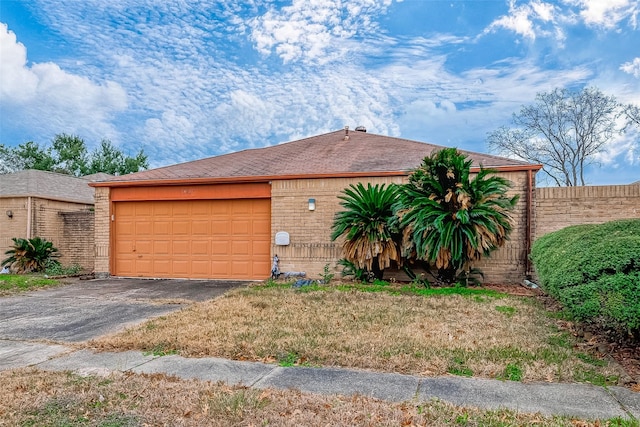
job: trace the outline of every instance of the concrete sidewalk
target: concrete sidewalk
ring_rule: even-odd
[[[86,375],[103,375],[113,371],[128,371],[138,373],[164,373],[186,379],[198,379],[259,388],[296,389],[312,393],[349,395],[358,394],[390,401],[423,401],[435,398],[460,406],[471,406],[490,409],[505,408],[523,412],[539,412],[546,415],[564,415],[590,419],[602,419],[615,417],[640,418],[640,394],[621,387],[601,387],[585,384],[525,383],[472,378],[450,377],[427,378],[414,376],[337,368],[282,367],[260,363],[236,361],[214,358],[186,358],[176,355],[156,357],[133,351],[117,353],[96,353],[86,350],[74,350],[68,347],[20,341],[0,340],[0,371],[25,366],[34,366],[40,369],[55,371],[67,370]]]

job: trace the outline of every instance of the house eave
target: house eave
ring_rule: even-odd
[[[238,183],[260,183],[274,181],[305,179],[357,178],[408,176],[411,170],[405,170],[403,171],[377,171],[355,172],[328,173],[316,174],[300,174],[257,176],[208,177],[140,180],[105,181],[88,183],[92,187],[140,187],[186,185],[204,185]],[[486,167],[501,172],[535,171],[536,172],[543,167],[540,165],[528,164],[524,165]],[[471,167],[471,173],[480,171],[480,167]]]

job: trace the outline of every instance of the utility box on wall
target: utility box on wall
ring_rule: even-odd
[[[282,231],[281,232],[277,232],[275,236],[275,245],[282,246],[286,246],[290,244],[290,240],[289,233]]]

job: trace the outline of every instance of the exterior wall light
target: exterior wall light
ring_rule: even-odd
[[[310,198],[309,200],[308,198],[308,207],[309,211],[315,211],[316,207],[316,201],[314,198]]]
[[[13,218],[13,212],[11,210],[7,210],[6,213],[6,214],[9,218]]]

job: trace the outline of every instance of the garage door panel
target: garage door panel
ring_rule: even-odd
[[[221,235],[225,236],[230,234],[231,227],[230,226],[230,221],[226,220],[214,220],[212,221],[211,222],[211,233],[215,236]]]
[[[153,252],[153,241],[149,240],[137,240],[134,244],[134,249],[133,251],[140,256],[141,255],[152,254]]]
[[[194,275],[200,276],[200,277],[208,275],[210,272],[210,262],[207,260],[203,260],[199,261],[195,260],[191,262],[191,274]]]
[[[173,240],[172,243],[172,254],[175,255],[188,254],[190,251],[190,242],[185,240]]]
[[[244,256],[250,255],[250,242],[246,241],[233,241],[231,244],[231,252],[233,257]]]
[[[171,222],[169,221],[156,221],[152,224],[153,230],[153,234],[157,236],[160,235],[168,236],[171,235]]]
[[[185,220],[178,220],[180,221],[175,221],[171,224],[173,225],[172,230],[173,235],[179,235],[186,236],[191,234],[191,231],[190,222]]]
[[[135,202],[133,211],[131,215],[137,217],[149,217],[153,215],[153,206],[148,204],[142,203],[136,203]]]
[[[136,236],[151,236],[153,233],[153,224],[149,221],[145,221],[143,222],[136,222],[134,226],[134,232]]]
[[[249,220],[244,220],[234,219],[233,223],[232,224],[232,232],[234,236],[240,235],[247,236],[250,234],[251,224]]]
[[[157,259],[153,261],[153,269],[154,273],[160,274],[163,275],[167,275],[172,272],[171,271],[171,262],[168,260],[159,260]]]
[[[188,260],[172,260],[172,271],[174,275],[174,277],[188,277],[189,271],[189,264],[190,264]]]
[[[172,217],[172,205],[168,202],[159,202],[152,205],[151,209],[152,211],[154,216],[159,217]]]
[[[189,203],[165,202],[170,208],[170,212],[172,216],[177,217],[181,216],[186,217],[190,216],[191,210],[191,206]]]
[[[214,255],[220,255],[227,256],[231,251],[231,241],[229,240],[216,240],[212,242],[212,249],[211,253]]]
[[[127,240],[124,239],[116,241],[115,248],[115,252],[120,255],[125,254],[131,254],[133,253],[134,241],[132,240]]]
[[[211,233],[211,226],[210,221],[206,220],[193,220],[191,228],[193,236],[194,235],[198,235],[209,236]]]
[[[156,254],[157,255],[170,255],[171,253],[171,242],[167,240],[163,241],[154,241],[153,244],[153,249],[152,253]]]
[[[246,278],[250,277],[250,266],[248,261],[231,261],[231,272],[234,277]]]
[[[131,236],[135,235],[135,223],[128,219],[126,220],[119,220],[118,222],[117,231],[116,229],[117,234],[121,236],[125,236],[126,235]]]
[[[252,279],[269,276],[270,267],[270,199],[256,199],[252,200],[197,200],[134,202],[114,202],[115,223],[114,228],[114,274],[119,275],[148,277],[223,278]]]
[[[212,270],[213,271],[221,275],[221,277],[231,277],[231,271],[229,267],[229,264],[228,260],[224,260],[220,261],[212,260],[210,263]]]
[[[211,204],[207,201],[200,201],[192,203],[190,214],[193,217],[201,216],[208,217],[211,215]]]
[[[193,240],[191,246],[191,254],[196,255],[205,255],[205,256],[210,253],[211,249],[210,248],[210,242],[209,240],[197,241]]]
[[[270,243],[268,242],[254,241],[252,243],[252,255],[257,256],[265,256],[265,254],[268,258],[270,255]]]
[[[140,276],[147,276],[153,273],[152,265],[152,261],[149,259],[137,259],[135,263],[135,267],[137,275]]]

